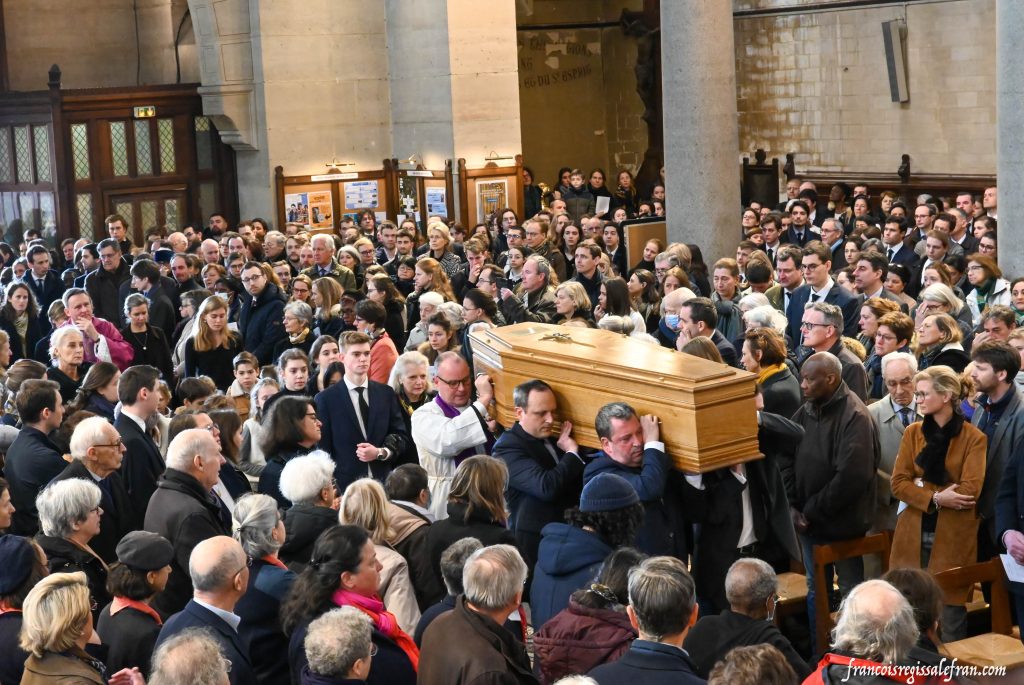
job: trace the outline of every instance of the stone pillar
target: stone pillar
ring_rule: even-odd
[[[394,155],[400,159],[416,154],[428,169],[443,170],[445,159],[465,158],[471,168],[482,167],[486,156],[493,151],[503,155],[516,155],[522,151],[515,7],[514,0],[490,0],[482,12],[478,0],[386,0],[392,139]]]
[[[731,256],[739,239],[740,185],[732,3],[719,0],[661,0],[661,41],[668,236],[670,241],[692,242],[700,246],[709,265],[722,256]]]
[[[1024,4],[1016,0],[997,0],[996,28],[997,58],[997,76],[996,80],[997,162],[999,241],[1002,247],[999,252],[1000,267],[1010,278],[1024,274],[1024,251],[1014,248],[1024,242],[1024,56],[1017,42],[1024,31]]]

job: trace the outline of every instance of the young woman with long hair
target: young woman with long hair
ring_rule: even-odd
[[[228,305],[221,297],[211,296],[202,302],[196,315],[196,325],[193,337],[186,342],[184,355],[185,377],[204,375],[209,376],[214,382],[219,390],[226,391],[234,381],[233,366],[233,358],[243,349],[239,336],[228,328]]]

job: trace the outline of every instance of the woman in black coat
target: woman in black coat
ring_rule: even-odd
[[[741,361],[746,370],[757,374],[761,388],[765,411],[783,416],[787,418],[791,417],[802,404],[802,398],[799,380],[795,377],[786,364],[786,348],[783,335],[774,329],[763,327],[746,331],[742,348]]]
[[[150,365],[159,370],[163,379],[170,384],[174,376],[172,358],[166,332],[149,324],[149,303],[145,296],[134,292],[125,299],[125,314],[128,324],[120,332],[123,338],[132,345],[134,352],[133,365]]]
[[[11,363],[24,358],[32,359],[36,345],[43,335],[39,318],[39,311],[32,291],[24,282],[14,281],[5,288],[3,304],[0,308],[0,328],[9,334],[11,350]]]
[[[962,373],[971,358],[964,350],[962,344],[962,332],[955,319],[947,314],[928,315],[917,328],[919,349],[918,356],[919,371],[934,366],[941,365],[951,367],[957,374]]]
[[[264,440],[262,447],[264,453],[268,458],[259,480],[257,491],[274,497],[282,508],[287,508],[291,504],[280,491],[280,476],[286,464],[294,458],[306,455],[318,445],[321,435],[321,424],[316,415],[316,407],[307,396],[284,396],[274,402],[268,415]]]
[[[405,323],[406,301],[390,278],[382,274],[377,274],[365,280],[367,298],[380,303],[384,306],[386,312],[385,329],[399,351],[403,349],[407,340],[406,327]]]
[[[96,629],[108,651],[104,661],[110,673],[125,668],[137,667],[147,679],[151,671],[150,661],[162,624],[159,615],[150,605],[153,599],[166,585],[171,569],[169,565],[175,551],[169,541],[157,534],[144,531],[135,531],[127,534],[118,547],[119,561],[110,567],[108,578],[108,588],[113,595],[113,601],[101,610]]]
[[[196,314],[195,334],[185,343],[184,354],[184,377],[203,375],[209,376],[214,382],[218,390],[226,391],[234,381],[233,359],[243,349],[240,337],[228,328],[229,309],[227,303],[219,297],[211,296],[202,302]]]
[[[279,481],[281,494],[291,503],[291,507],[284,511],[286,538],[279,552],[280,559],[293,571],[300,574],[310,560],[315,541],[323,531],[337,524],[338,512],[335,506],[338,496],[334,479],[335,464],[325,452],[316,452],[290,460],[283,470]]]
[[[431,525],[427,537],[426,547],[431,560],[431,566],[440,578],[440,561],[442,553],[453,543],[465,537],[477,538],[486,546],[497,544],[516,545],[515,535],[508,528],[504,490],[509,471],[502,460],[483,455],[469,457],[458,466],[453,481],[447,504],[447,518]]]

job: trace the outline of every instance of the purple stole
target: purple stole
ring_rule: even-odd
[[[450,419],[460,416],[462,412],[442,399],[439,393],[435,396],[434,401],[441,409],[444,416]],[[478,449],[471,447],[462,451],[453,458],[457,468],[465,459],[480,453]],[[486,441],[483,452],[489,455],[493,449],[494,439],[490,432],[485,429]],[[471,406],[466,411],[475,411]]]

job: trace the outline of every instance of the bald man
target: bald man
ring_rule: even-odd
[[[257,682],[251,663],[248,648],[239,636],[238,629],[241,619],[234,611],[239,599],[245,594],[249,579],[248,559],[240,544],[232,538],[221,535],[204,540],[196,545],[189,559],[189,572],[194,588],[193,597],[182,611],[170,617],[161,630],[157,640],[157,648],[163,642],[190,628],[206,628],[219,645],[225,657],[232,663],[228,681],[233,685],[249,684]],[[172,441],[172,448],[177,440]]]
[[[871,525],[875,495],[875,475],[880,459],[880,446],[877,430],[865,405],[842,379],[842,363],[830,352],[817,352],[806,360],[801,369],[801,387],[806,402],[793,415],[793,421],[804,428],[805,434],[792,460],[782,460],[782,469],[791,503],[793,521],[802,546],[808,587],[808,610],[811,621],[812,643],[815,634],[813,546],[864,536]],[[840,593],[844,596],[863,579],[863,560],[857,558],[837,562]],[[812,645],[812,652],[819,648]]]
[[[222,521],[219,504],[211,496],[211,491],[218,481],[220,466],[224,463],[219,444],[210,431],[199,429],[184,430],[172,440],[168,448],[165,473],[150,499],[145,518],[145,530],[157,533],[169,540],[174,548],[174,557],[171,562],[172,572],[167,587],[154,600],[154,607],[164,617],[181,610],[186,604],[193,591],[189,571],[193,550],[203,541],[229,532]]]
[[[199,251],[205,264],[215,264],[220,262],[221,257],[219,244],[216,240],[210,239],[204,239],[200,245]]]

